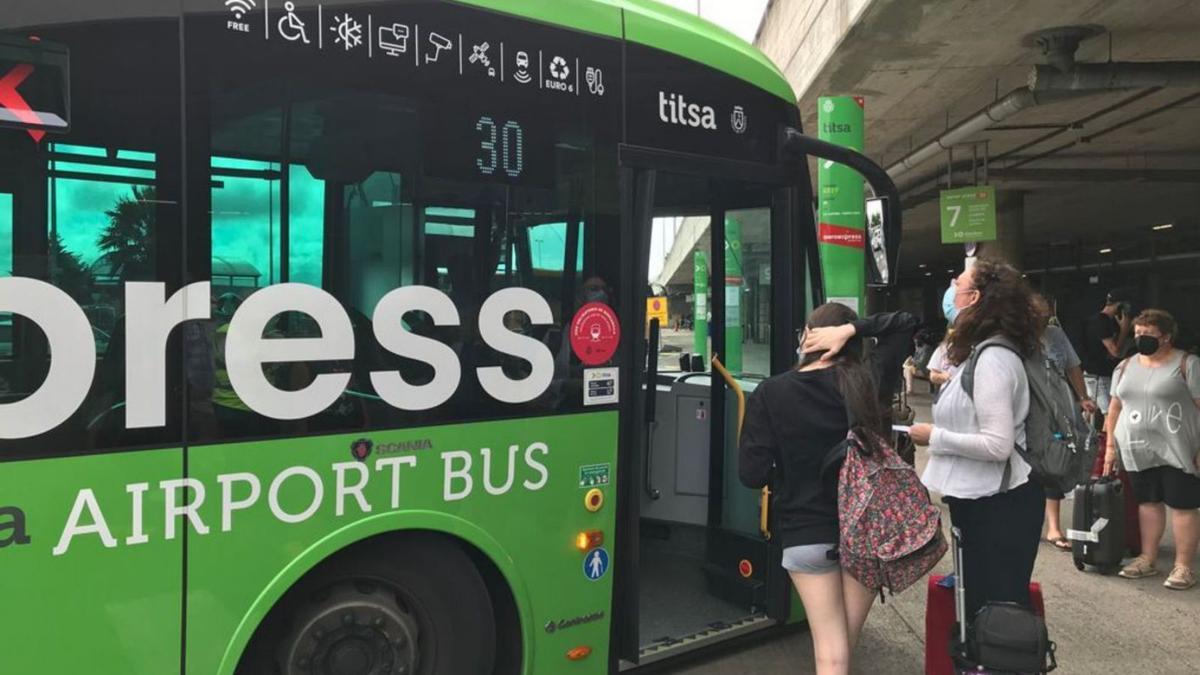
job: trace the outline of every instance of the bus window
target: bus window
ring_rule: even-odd
[[[54,394],[69,412],[39,426],[45,429],[11,449],[3,442],[5,457],[79,453],[155,444],[166,446],[177,444],[180,406],[165,406],[164,425],[131,429],[126,423],[126,347],[131,337],[126,328],[125,285],[130,282],[162,283],[168,295],[181,285],[180,145],[179,112],[180,100],[177,20],[114,23],[98,34],[93,25],[66,25],[34,30],[41,42],[70,52],[72,121],[69,132],[43,134],[21,128],[0,130],[0,156],[6,157],[0,181],[0,275],[30,278],[53,284],[86,319],[86,330],[80,330],[94,353],[94,372],[77,372],[85,394],[75,406],[61,389]],[[56,357],[37,319],[14,313],[0,317],[0,401],[7,403],[29,399],[41,391]],[[165,374],[161,381],[138,382],[143,389],[162,387],[169,396],[179,396],[179,342],[174,337],[161,346]],[[127,50],[111,50],[114,40],[132,43]],[[53,406],[38,404],[45,412]]]
[[[209,249],[211,269],[197,278],[212,281],[214,382],[192,424],[197,440],[266,437],[521,416],[583,409],[583,368],[566,337],[571,319],[584,303],[584,288],[604,260],[616,260],[619,243],[614,183],[596,182],[597,172],[611,170],[613,146],[598,147],[593,120],[554,115],[540,109],[524,111],[510,100],[493,115],[455,112],[469,109],[470,90],[434,87],[427,94],[388,78],[388,60],[348,74],[342,61],[315,52],[282,54],[251,41],[229,41],[223,27],[210,34],[204,20],[191,20],[188,61],[194,82],[213,82],[212,89],[196,88],[196,132],[188,136],[189,157],[208,157],[209,213],[194,211],[189,221],[191,247]],[[262,373],[272,388],[285,392],[306,389],[321,375],[336,375],[346,382],[343,392],[325,408],[291,421],[265,415],[236,392],[224,354],[231,319],[251,296],[277,284],[298,282],[318,287],[338,302],[353,328],[353,358],[270,364]],[[430,406],[400,405],[377,387],[378,373],[398,374],[407,387],[426,387],[440,373],[428,362],[408,355],[378,334],[400,330],[448,346],[458,360],[459,380],[449,397]],[[532,289],[549,310],[547,318],[537,320],[513,310],[498,318],[503,330],[524,337],[549,359],[535,361],[503,350],[479,325],[487,299],[508,288]],[[417,285],[437,290],[454,305],[457,324],[414,310],[380,325],[375,318],[381,301],[396,289]],[[510,381],[523,381],[550,362],[554,371],[543,391],[513,403],[488,393],[479,372],[498,372]],[[317,338],[324,334],[312,316],[285,312],[270,319],[264,339]],[[608,264],[602,281],[611,306],[620,282],[617,265]],[[205,49],[216,36],[231,49]]]
[[[12,254],[13,238],[12,194],[0,192],[0,276],[12,275],[13,258]],[[0,358],[12,358],[12,315],[8,313],[0,313]],[[5,383],[0,383],[0,389],[5,388]]]
[[[726,272],[725,305],[727,332],[727,365],[732,372],[744,375],[767,377],[772,373],[770,356],[771,320],[771,209],[766,207],[727,210],[725,224]]]

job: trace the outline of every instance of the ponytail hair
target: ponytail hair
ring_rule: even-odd
[[[878,386],[872,373],[863,360],[862,339],[856,336],[834,357],[832,366],[835,370],[838,388],[845,400],[851,429],[864,444],[863,451],[869,454],[877,451],[883,428],[884,415],[879,401]],[[857,314],[846,306],[836,303],[828,303],[815,308],[805,325],[808,329],[846,325],[858,319]],[[820,359],[825,352],[812,352],[803,355],[799,367],[804,367]]]

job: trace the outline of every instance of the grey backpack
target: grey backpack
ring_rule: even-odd
[[[1056,368],[1040,348],[1033,356],[1022,358],[1029,386],[1030,406],[1026,424],[1026,447],[1016,446],[1017,453],[1031,466],[1033,477],[1044,486],[1057,488],[1069,494],[1077,484],[1085,481],[1093,461],[1094,450],[1091,434],[1064,374]],[[989,347],[1003,347],[1021,356],[1020,351],[1012,341],[1002,337],[992,337],[978,344],[962,367],[961,384],[967,395],[973,399],[974,373],[979,355]],[[1011,470],[1011,464],[1006,464],[1001,488],[1006,490]]]

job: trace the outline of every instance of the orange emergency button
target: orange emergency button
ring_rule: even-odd
[[[592,488],[585,494],[585,508],[590,512],[596,512],[600,510],[604,503],[604,492],[598,488]]]
[[[589,656],[592,652],[592,648],[588,646],[579,646],[569,650],[566,654],[566,656],[569,660],[576,661],[581,660]]]

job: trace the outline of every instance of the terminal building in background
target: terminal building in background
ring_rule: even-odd
[[[869,292],[868,306],[920,310],[928,324],[941,326],[940,297],[952,275],[964,265],[964,245],[943,243],[941,191],[984,184],[994,187],[996,239],[978,243],[978,254],[1003,257],[1025,271],[1032,284],[1055,301],[1062,325],[1078,340],[1084,319],[1099,310],[1108,291],[1121,288],[1137,308],[1162,307],[1180,319],[1184,346],[1200,341],[1200,307],[1194,302],[1200,244],[1200,44],[1192,38],[1200,24],[1199,4],[1166,0],[1121,0],[1100,4],[1083,0],[951,3],[913,3],[902,0],[772,0],[759,30],[755,44],[779,66],[797,92],[805,131],[816,134],[819,96],[856,94],[865,100],[865,153],[887,170],[903,194],[905,234],[898,288]]]

